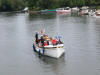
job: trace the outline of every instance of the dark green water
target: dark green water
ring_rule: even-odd
[[[30,15],[22,13],[0,13],[0,75],[100,75],[100,19],[97,19],[93,17],[84,16],[80,16],[62,15],[54,15],[56,14],[50,15],[45,14],[39,15]],[[56,34],[62,35],[65,47],[65,53],[61,58],[57,59],[52,58],[48,57],[37,57],[39,56],[35,53],[34,52],[32,46],[34,37],[34,33],[37,31],[40,31],[41,29],[45,29],[47,35],[48,34],[49,36],[53,36]]]

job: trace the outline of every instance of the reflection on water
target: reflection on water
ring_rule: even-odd
[[[41,14],[43,15],[39,14],[29,14],[29,19],[31,20],[35,20],[37,18],[48,19],[52,19],[56,18],[56,14]],[[48,16],[48,17],[47,18],[47,16]]]
[[[0,13],[0,74],[3,75],[28,75],[99,75],[100,73],[100,19],[92,18],[94,17],[84,16],[69,15],[43,14],[35,14],[29,15],[26,13]],[[37,30],[39,33],[41,29],[45,29],[46,32],[45,33],[49,35],[47,36],[61,35],[63,36],[62,41],[63,39],[65,49],[65,53],[61,58],[57,59],[44,56],[40,56],[40,58],[37,53],[34,53],[32,46],[32,45],[34,41],[34,34]]]
[[[63,74],[64,70],[64,66],[66,65],[65,60],[64,54],[61,58],[58,59],[54,58],[53,58],[46,56],[39,56],[36,54],[37,57],[39,57],[39,61],[41,66],[43,67],[45,72],[50,72],[51,70],[54,74],[59,75]]]

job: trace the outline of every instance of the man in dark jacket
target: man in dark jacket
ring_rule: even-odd
[[[41,37],[41,43],[43,47],[44,45],[44,39],[42,35]]]
[[[36,44],[40,43],[39,42],[38,37],[38,33],[36,33],[35,36],[36,40]]]

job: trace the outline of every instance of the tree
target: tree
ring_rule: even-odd
[[[24,1],[22,0],[0,0],[0,11],[16,11],[20,10],[24,8]]]
[[[100,0],[0,0],[0,11],[16,11],[21,10],[26,6],[30,7],[29,8],[29,10],[34,10],[49,9],[53,9],[63,7],[67,7],[67,6],[71,7],[75,7],[76,6],[81,7],[86,5],[87,6],[94,6],[92,5],[99,6],[100,4]]]

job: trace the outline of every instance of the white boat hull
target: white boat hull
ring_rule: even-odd
[[[71,13],[71,10],[56,10],[57,14],[67,14]]]
[[[43,48],[36,47],[36,51],[39,52],[41,53],[39,54],[41,54],[52,57],[57,58],[61,57],[62,55],[65,51],[63,47],[59,47],[59,45],[57,45],[56,48],[49,48],[49,47],[44,49],[44,53],[43,50]]]
[[[94,15],[93,16],[93,17],[98,18],[100,18],[100,16]]]
[[[100,16],[95,16],[96,18],[100,18]]]

